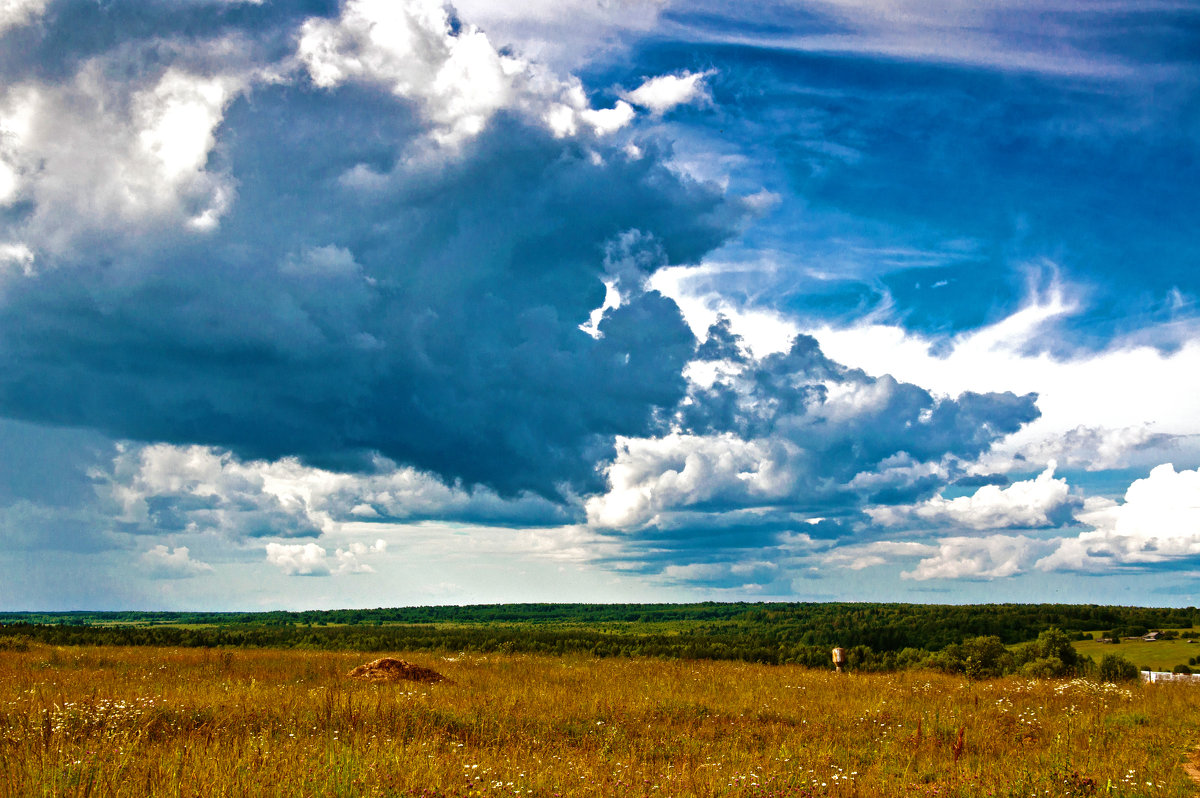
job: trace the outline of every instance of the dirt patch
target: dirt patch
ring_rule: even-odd
[[[1193,782],[1200,784],[1200,767],[1197,766],[1200,761],[1200,747],[1189,754],[1188,758],[1184,760],[1183,770]]]
[[[393,658],[382,658],[357,667],[348,673],[348,677],[364,679],[372,681],[413,681],[427,683],[436,683],[448,680],[434,670],[422,667],[406,661]]]

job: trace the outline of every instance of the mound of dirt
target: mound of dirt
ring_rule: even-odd
[[[433,683],[446,681],[445,677],[433,670],[416,665],[406,661],[393,658],[382,658],[357,667],[347,673],[350,678],[359,678],[374,681],[414,681],[426,683]]]

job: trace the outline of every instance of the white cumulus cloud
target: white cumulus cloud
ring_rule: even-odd
[[[1045,542],[1022,535],[994,535],[982,538],[954,537],[942,539],[936,542],[937,552],[933,556],[920,560],[913,570],[901,572],[901,578],[922,581],[932,579],[982,579],[987,580],[1014,576],[1027,570],[1038,554],[1045,550]]]
[[[1064,513],[1081,502],[1072,498],[1067,480],[1054,477],[1055,466],[1054,462],[1034,479],[1019,481],[1003,488],[993,485],[982,486],[973,494],[946,500],[941,493],[924,502],[910,505],[873,507],[866,510],[873,521],[888,527],[915,520],[965,526],[978,530],[1055,526],[1065,520]]]
[[[18,273],[26,277],[31,276],[35,273],[34,263],[35,259],[34,255],[28,247],[22,244],[8,243],[0,243],[0,277],[10,274]]]
[[[0,0],[0,34],[11,28],[27,24],[43,14],[48,0]]]
[[[1200,554],[1200,469],[1178,471],[1169,463],[1155,467],[1147,477],[1134,481],[1127,490],[1122,504],[1100,498],[1089,501],[1077,516],[1080,521],[1094,528],[1075,537],[1064,539],[1055,551],[1037,562],[1040,570],[1069,570],[1092,571],[1107,570],[1124,565],[1148,565]]]
[[[845,568],[856,571],[888,564],[899,558],[935,555],[938,550],[937,546],[913,541],[876,541],[866,544],[841,546],[822,556],[821,561],[826,565]]]
[[[207,73],[179,65],[142,84],[111,81],[111,73],[125,69],[127,54],[108,54],[85,61],[74,76],[55,85],[31,80],[0,87],[0,205],[26,199],[34,210],[19,228],[25,248],[61,253],[69,251],[84,236],[100,234],[114,239],[123,233],[135,237],[155,224],[202,232],[214,229],[234,199],[234,181],[228,175],[209,169],[208,160],[216,141],[215,133],[230,102],[252,82],[253,76],[238,68],[230,44],[210,43],[212,52],[235,62],[226,73]]]
[[[316,543],[298,544],[267,543],[266,548],[266,556],[267,562],[277,567],[286,575],[317,576],[327,576],[331,573],[328,561],[328,551]]]
[[[627,103],[619,100],[612,109],[585,109],[578,112],[578,117],[591,126],[598,135],[605,135],[616,131],[628,125],[633,119],[635,115],[634,109]]]
[[[648,79],[636,89],[624,95],[626,99],[638,106],[646,108],[656,115],[661,115],[680,105],[702,102],[709,98],[705,84],[705,79],[716,73],[712,70],[704,72],[685,72],[679,75],[663,75]]]
[[[189,548],[185,546],[178,546],[173,550],[160,543],[142,554],[140,560],[144,572],[152,578],[167,579],[189,578],[199,574],[214,571],[211,565],[191,558]]]
[[[1104,350],[1057,357],[1039,347],[1047,329],[1077,313],[1081,307],[1067,298],[1067,289],[1057,283],[1045,292],[1032,294],[1023,308],[987,327],[962,333],[940,348],[933,339],[889,322],[869,318],[846,328],[827,326],[810,332],[830,357],[876,374],[890,374],[948,396],[965,391],[1007,390],[1037,393],[1040,417],[998,445],[980,464],[983,472],[1021,468],[1053,458],[1066,465],[1094,470],[1143,462],[1157,451],[1161,463],[1163,449],[1185,436],[1200,435],[1200,421],[1193,397],[1200,394],[1200,342],[1193,323],[1143,330],[1143,335],[1179,343],[1167,351],[1144,343],[1140,338],[1116,339]]]
[[[450,143],[477,134],[495,111],[510,103],[514,90],[514,78],[526,69],[522,61],[499,54],[480,30],[471,26],[455,35],[446,6],[438,0],[413,0],[401,3],[384,0],[350,0],[336,19],[313,18],[303,25],[298,52],[316,85],[328,88],[353,79],[385,84],[397,95],[417,100],[430,119],[440,126],[439,136]]]
[[[335,556],[338,563],[336,573],[343,574],[374,573],[374,569],[368,564],[362,561],[362,558],[373,555],[382,554],[387,550],[387,542],[382,539],[377,539],[374,544],[368,545],[361,542],[352,542],[344,548],[339,547],[335,551]]]
[[[120,520],[148,530],[195,532],[217,531],[234,540],[252,536],[314,536],[339,533],[345,523],[371,519],[398,521],[430,517],[482,519],[536,525],[566,520],[570,511],[529,493],[506,499],[485,488],[468,489],[449,485],[427,473],[379,459],[374,472],[362,474],[337,472],[304,465],[296,459],[242,461],[228,453],[211,447],[156,444],[127,449],[116,457],[111,473],[94,472],[118,507]],[[172,506],[168,511],[161,508],[165,501]]]
[[[720,498],[738,505],[784,499],[795,481],[788,464],[801,454],[796,446],[787,441],[756,440],[746,441],[729,434],[703,436],[673,434],[657,439],[617,439],[617,458],[607,471],[610,490],[587,500],[586,509],[589,523],[597,527],[631,529],[662,521],[666,514]]]
[[[265,548],[267,562],[277,567],[286,575],[299,576],[320,576],[373,573],[374,569],[362,559],[366,557],[384,553],[387,548],[386,542],[380,538],[372,546],[356,541],[343,548],[337,548],[332,558],[325,548],[316,543],[292,544],[268,543]]]
[[[582,122],[600,135],[618,130],[633,120],[634,110],[624,102],[611,109],[592,110],[577,79],[559,79],[537,65],[497,49],[482,30],[473,25],[457,25],[441,0],[348,0],[337,19],[313,18],[303,25],[297,53],[317,87],[331,88],[350,80],[383,85],[398,96],[414,101],[434,126],[433,138],[443,145],[454,146],[479,134],[495,113],[506,108],[520,109],[533,118],[540,118],[558,135],[574,135]]]

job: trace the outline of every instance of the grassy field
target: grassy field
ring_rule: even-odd
[[[1159,671],[1170,671],[1174,666],[1188,663],[1189,659],[1200,656],[1200,630],[1179,630],[1180,639],[1148,642],[1123,640],[1117,645],[1099,642],[1099,632],[1095,641],[1078,641],[1073,644],[1078,652],[1098,662],[1107,654],[1117,654],[1132,662],[1140,669],[1146,666]],[[1189,644],[1188,639],[1199,641]]]
[[[843,675],[794,667],[734,663],[519,655],[399,656],[438,670],[452,681],[435,684],[358,682],[345,675],[364,655],[326,652],[81,647],[59,648],[33,645],[24,650],[0,650],[0,796],[456,796],[483,795],[580,796],[1190,796],[1198,793],[1180,767],[1200,737],[1200,691],[1185,685],[1114,686],[1085,681],[1000,680],[974,683],[926,672]]]

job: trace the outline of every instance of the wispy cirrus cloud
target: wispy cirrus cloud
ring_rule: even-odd
[[[1160,52],[1157,58],[1131,54],[1120,46],[1120,36],[1159,35],[1163,26],[1186,26],[1192,8],[1173,0],[1144,3],[1119,2],[1088,4],[1049,2],[1002,3],[961,0],[906,0],[897,3],[874,0],[819,0],[815,2],[775,2],[768,12],[750,19],[709,3],[675,3],[666,16],[680,38],[774,49],[898,59],[1079,78],[1122,79],[1149,72],[1164,80],[1187,63],[1183,55]],[[696,19],[686,12],[702,7],[709,13]]]

